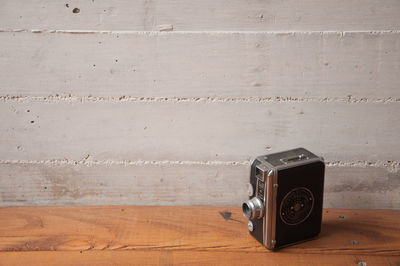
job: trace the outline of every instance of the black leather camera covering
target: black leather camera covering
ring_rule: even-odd
[[[280,170],[278,172],[278,188],[276,201],[277,205],[276,212],[276,231],[275,235],[276,241],[275,248],[277,248],[316,237],[320,232],[321,228],[324,176],[325,167],[323,162],[318,161],[311,163]],[[313,207],[309,216],[303,221],[295,225],[290,225],[284,222],[281,217],[281,211],[280,207],[283,200],[287,194],[295,189],[302,187],[308,189],[313,195]]]

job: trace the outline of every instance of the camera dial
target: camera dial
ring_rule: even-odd
[[[298,188],[294,189],[287,193],[282,201],[280,209],[280,215],[283,222],[289,225],[296,225],[306,220],[310,215],[312,211],[314,204],[314,197],[311,191],[303,186]]]

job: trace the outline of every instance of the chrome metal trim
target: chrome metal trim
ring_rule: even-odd
[[[319,157],[314,157],[316,158],[311,158],[307,160],[299,161],[282,165],[277,166],[276,169],[277,171],[282,170],[289,168],[300,166],[308,164],[319,161],[324,163],[324,161]]]
[[[268,174],[270,170],[269,169],[267,174],[267,171],[265,171],[263,172],[264,188],[264,209],[263,226],[263,241],[264,241],[266,233],[266,227],[265,229],[266,220],[267,215],[268,217],[267,208],[267,204],[266,199],[267,201],[266,195],[268,195],[267,184],[268,178]]]
[[[273,249],[274,245],[273,241],[275,234],[275,221],[276,213],[273,212],[276,211],[276,193],[273,193],[276,191],[276,187],[273,186],[276,182],[276,177],[277,173],[276,168],[272,167],[268,173],[266,184],[266,200],[265,204],[266,214],[264,217],[264,235],[263,242],[264,246],[269,249]]]
[[[271,238],[271,233],[272,229],[271,224],[271,214],[273,201],[272,194],[273,185],[269,183],[276,174],[275,167],[268,162],[265,156],[260,156],[255,160],[259,160],[261,163],[263,171],[264,189],[264,206],[265,210],[263,220],[263,243],[265,247],[270,248]]]
[[[272,182],[273,182],[272,178],[273,174],[273,169],[272,171],[272,175],[269,173],[266,184],[266,200],[265,204],[266,214],[264,218],[263,229],[263,243],[268,249],[271,237],[271,220],[270,220],[272,209],[272,186],[273,186]]]
[[[272,195],[273,201],[272,199],[273,204],[272,205],[272,211],[271,220],[272,218],[271,227],[271,235],[270,246],[272,250],[275,246],[276,242],[276,215],[277,209],[276,211],[277,206],[276,202],[278,186],[275,186],[273,185],[278,184],[278,171],[279,170],[275,169],[275,173],[272,178],[273,189],[272,190]]]
[[[280,160],[283,164],[287,164],[296,162],[305,160],[309,160],[309,157],[303,154],[298,154],[300,155],[293,156],[282,158]]]
[[[323,193],[325,189],[324,190],[325,182],[325,175],[326,167],[324,157],[321,156],[319,157],[324,166],[323,182]],[[323,204],[324,198],[322,195],[321,200],[321,206],[325,206]],[[322,221],[323,213],[321,215],[321,219],[320,224],[322,224]],[[323,210],[321,211],[323,212]]]

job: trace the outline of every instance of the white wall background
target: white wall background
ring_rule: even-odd
[[[302,146],[326,158],[327,165],[324,207],[355,208],[400,208],[400,1],[396,0],[304,0],[267,1],[253,0],[206,0],[102,1],[98,0],[52,1],[37,0],[31,1],[0,0],[0,205],[83,205],[87,204],[182,205],[239,205],[246,197],[246,187],[251,159],[259,155]]]

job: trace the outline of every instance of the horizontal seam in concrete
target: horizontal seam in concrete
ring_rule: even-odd
[[[155,165],[186,165],[223,166],[250,166],[251,161],[247,160],[243,161],[213,161],[205,160],[207,161],[171,160],[96,160],[90,160],[88,155],[80,160],[61,159],[43,160],[0,160],[0,164],[21,164],[44,165],[56,166],[57,165],[83,165],[87,166],[114,165],[134,166]],[[373,162],[365,161],[333,161],[329,162],[325,162],[327,167],[356,167],[363,168],[367,167],[384,168],[391,172],[396,172],[400,170],[400,161],[377,161]]]
[[[331,167],[358,167],[363,168],[367,167],[384,168],[389,171],[392,172],[396,172],[400,170],[400,161],[383,161],[379,160],[374,162],[366,161],[355,161],[351,162],[341,161],[336,161],[326,162],[326,166]]]
[[[267,31],[248,31],[244,30],[240,31],[225,30],[207,31],[208,30],[202,31],[192,31],[188,30],[180,31],[170,30],[172,31],[156,30],[146,31],[124,30],[74,30],[52,29],[0,29],[0,33],[45,33],[68,34],[98,34],[121,35],[125,34],[148,35],[156,35],[179,34],[196,34],[217,35],[226,34],[224,35],[240,34],[263,35],[269,34],[274,35],[323,35],[330,34],[344,36],[347,34],[358,34],[356,33],[377,35],[382,34],[399,34],[400,30],[395,29],[389,30],[362,30],[334,31],[330,30],[324,31],[300,31],[302,30],[295,31],[275,30]]]
[[[250,161],[199,161],[161,160],[134,160],[136,161],[128,160],[88,160],[89,155],[80,160],[59,159],[43,160],[0,160],[0,164],[33,164],[56,165],[84,165],[88,166],[97,165],[123,165],[127,166],[158,165],[198,165],[221,166],[244,165],[250,165]]]
[[[290,102],[338,102],[351,104],[354,103],[387,103],[400,102],[400,98],[386,97],[388,98],[371,98],[363,97],[359,98],[348,95],[345,97],[324,97],[318,98],[314,97],[295,97],[285,96],[263,97],[137,97],[122,95],[124,96],[84,96],[62,95],[55,94],[57,95],[39,96],[6,95],[0,96],[0,101],[9,102],[35,102],[54,103],[61,102],[74,103],[97,102],[109,102],[113,103],[134,102],[142,102],[146,103],[161,102],[183,103],[187,102],[198,103],[219,103],[223,102],[232,103],[255,103]]]

